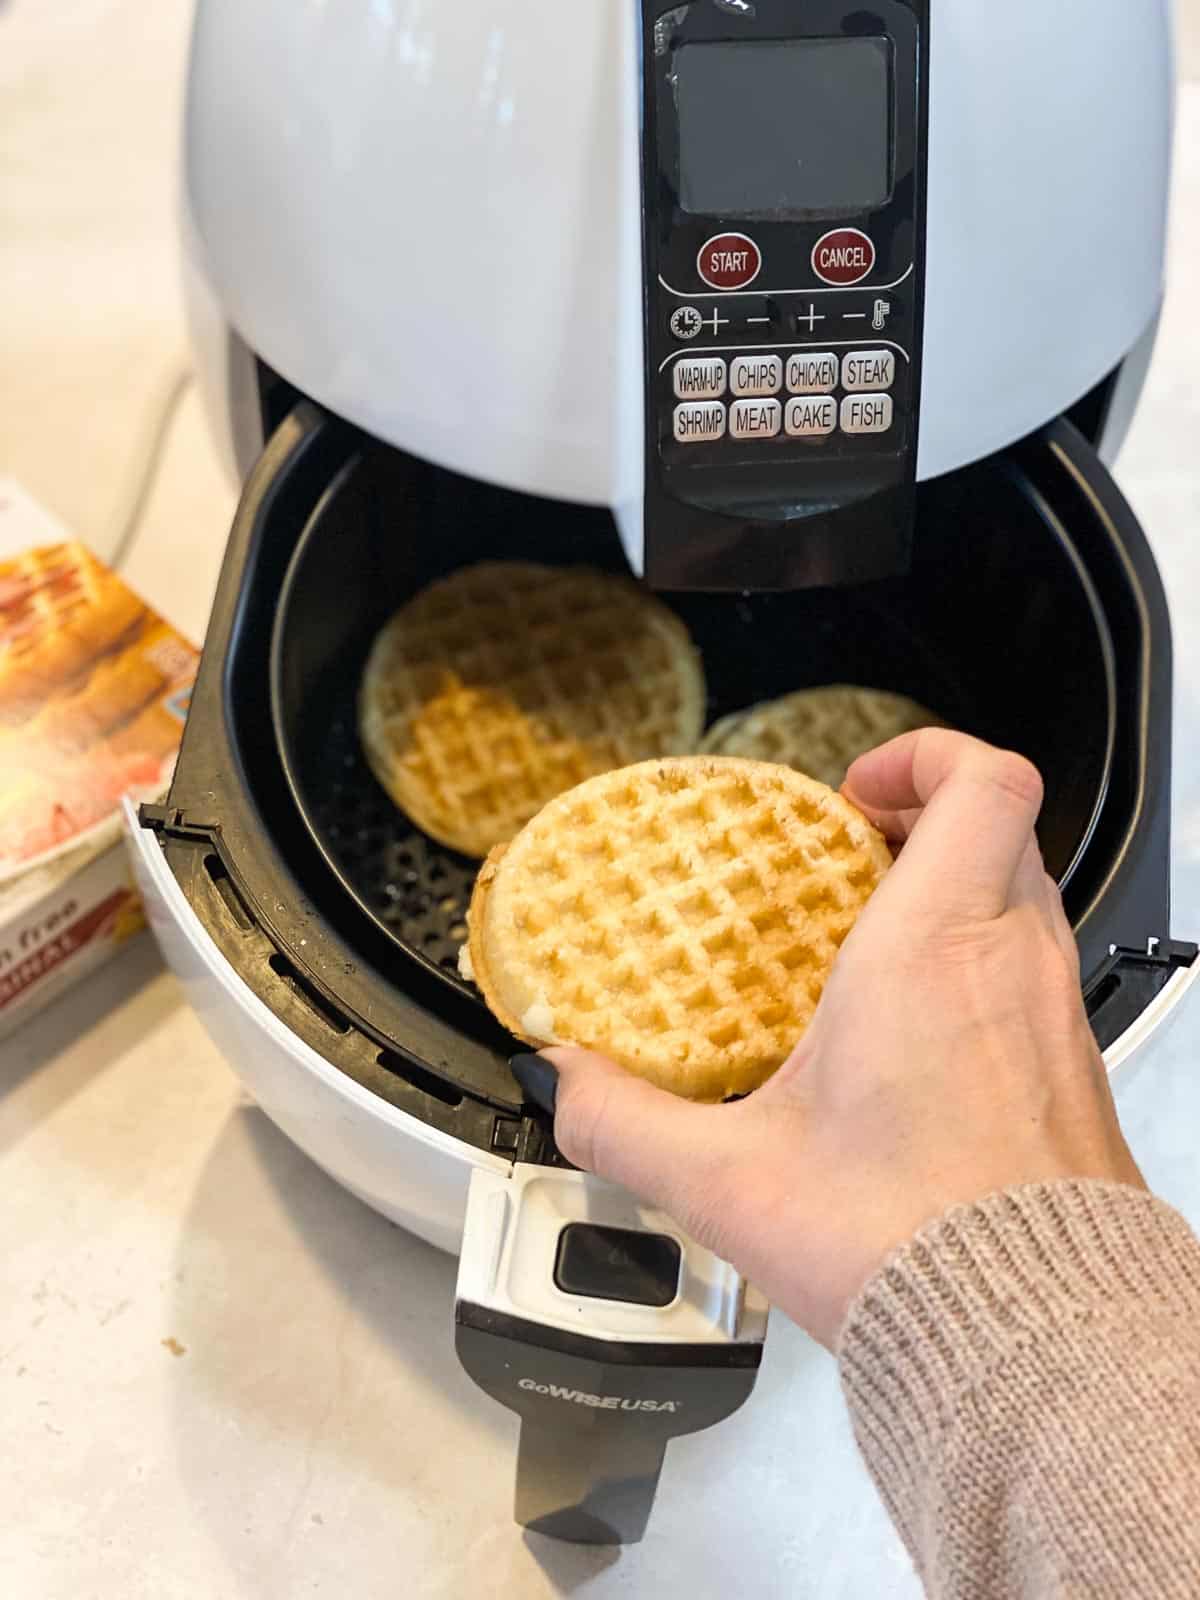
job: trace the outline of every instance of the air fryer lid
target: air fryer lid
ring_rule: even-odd
[[[1097,596],[1066,529],[1023,474],[1002,458],[922,490],[916,567],[910,577],[859,589],[764,595],[666,595],[700,647],[709,689],[708,719],[802,687],[852,681],[906,693],[966,731],[1025,752],[1046,776],[1046,798],[1039,831],[1048,869],[1067,890],[1094,830],[1109,782],[1116,708],[1112,639]],[[404,956],[473,1000],[477,994],[456,972],[465,911],[477,865],[424,835],[385,795],[364,760],[356,729],[356,690],[374,633],[397,607],[435,578],[474,560],[531,559],[625,569],[609,514],[493,490],[376,449],[351,457],[310,517],[290,563],[276,614],[271,655],[272,714],[279,755],[304,826],[339,887]]]

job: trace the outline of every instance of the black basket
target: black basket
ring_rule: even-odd
[[[860,588],[746,596],[662,595],[686,624],[702,655],[709,692],[708,719],[809,685],[858,682],[910,695],[954,726],[1026,752],[1045,774],[1047,792],[1041,827],[1048,868],[1066,887],[1097,818],[1108,782],[1115,692],[1107,624],[1066,536],[1014,479],[995,471],[986,498],[946,485],[925,494],[919,531],[920,564],[910,577]],[[627,570],[609,515],[488,488],[382,450],[367,448],[351,458],[311,515],[289,565],[276,612],[271,656],[272,710],[278,749],[299,814],[342,891],[411,959],[475,1000],[478,994],[456,972],[466,909],[477,864],[427,837],[388,799],[364,760],[357,733],[356,691],[375,632],[400,604],[435,578],[474,560],[539,560]]]

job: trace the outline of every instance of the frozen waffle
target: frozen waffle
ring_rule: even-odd
[[[137,596],[78,541],[34,548],[0,564],[0,724],[13,726],[38,713],[50,697],[81,681],[99,660],[121,649],[149,619],[149,612]]]
[[[595,774],[651,757],[693,751],[703,726],[705,691],[700,659],[680,619],[630,581],[582,568],[558,568],[522,563],[486,563],[463,569],[423,590],[390,620],[373,644],[360,690],[358,726],[371,769],[393,800],[424,832],[467,855],[480,856],[510,838],[549,800]]]
[[[550,802],[509,844],[492,851],[480,873],[470,907],[463,970],[476,981],[493,1013],[512,1033],[534,1045],[571,1043],[593,1048],[660,1086],[694,1099],[714,1101],[755,1089],[786,1059],[813,1015],[838,950],[892,861],[886,843],[870,823],[838,793],[785,767],[725,757],[695,756],[646,762],[593,778]]]
[[[120,799],[150,800],[162,797],[176,755],[197,653],[13,480],[0,474],[0,1041],[113,952],[145,923],[121,836]]]
[[[802,690],[724,717],[705,733],[701,747],[706,752],[786,765],[834,788],[840,787],[852,762],[860,755],[903,733],[925,727],[942,725],[940,717],[910,699],[885,691],[849,685],[834,685]]]
[[[80,543],[67,541],[28,549],[0,563],[0,886],[68,847],[109,818],[115,819],[121,795],[132,790],[148,798],[162,791],[174,763],[197,653]]]

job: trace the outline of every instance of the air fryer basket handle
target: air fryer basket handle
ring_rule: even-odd
[[[514,1516],[525,1527],[565,1540],[587,1543],[633,1543],[644,1535],[669,1439],[721,1422],[744,1402],[754,1387],[766,1324],[766,1303],[727,1264],[679,1233],[668,1218],[642,1207],[627,1192],[580,1172],[519,1163],[506,1170],[478,1168],[472,1173],[456,1301],[456,1349],[465,1370],[487,1394],[522,1417]]]
[[[652,1508],[665,1455],[666,1442],[632,1434],[618,1424],[598,1425],[580,1449],[580,1441],[563,1429],[546,1427],[527,1419],[522,1422],[517,1467],[515,1518],[520,1525],[554,1538],[575,1543],[633,1543],[641,1540]]]
[[[456,1307],[456,1349],[464,1368],[485,1392],[522,1417],[515,1500],[515,1521],[537,1532],[581,1544],[638,1542],[645,1531],[669,1439],[721,1422],[741,1405],[754,1388],[761,1351],[760,1340],[712,1345],[622,1343],[552,1328],[461,1300]]]

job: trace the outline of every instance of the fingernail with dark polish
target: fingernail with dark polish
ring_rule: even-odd
[[[551,1116],[555,1113],[558,1078],[558,1071],[550,1061],[539,1055],[531,1053],[520,1053],[511,1058],[509,1065],[526,1098]]]

